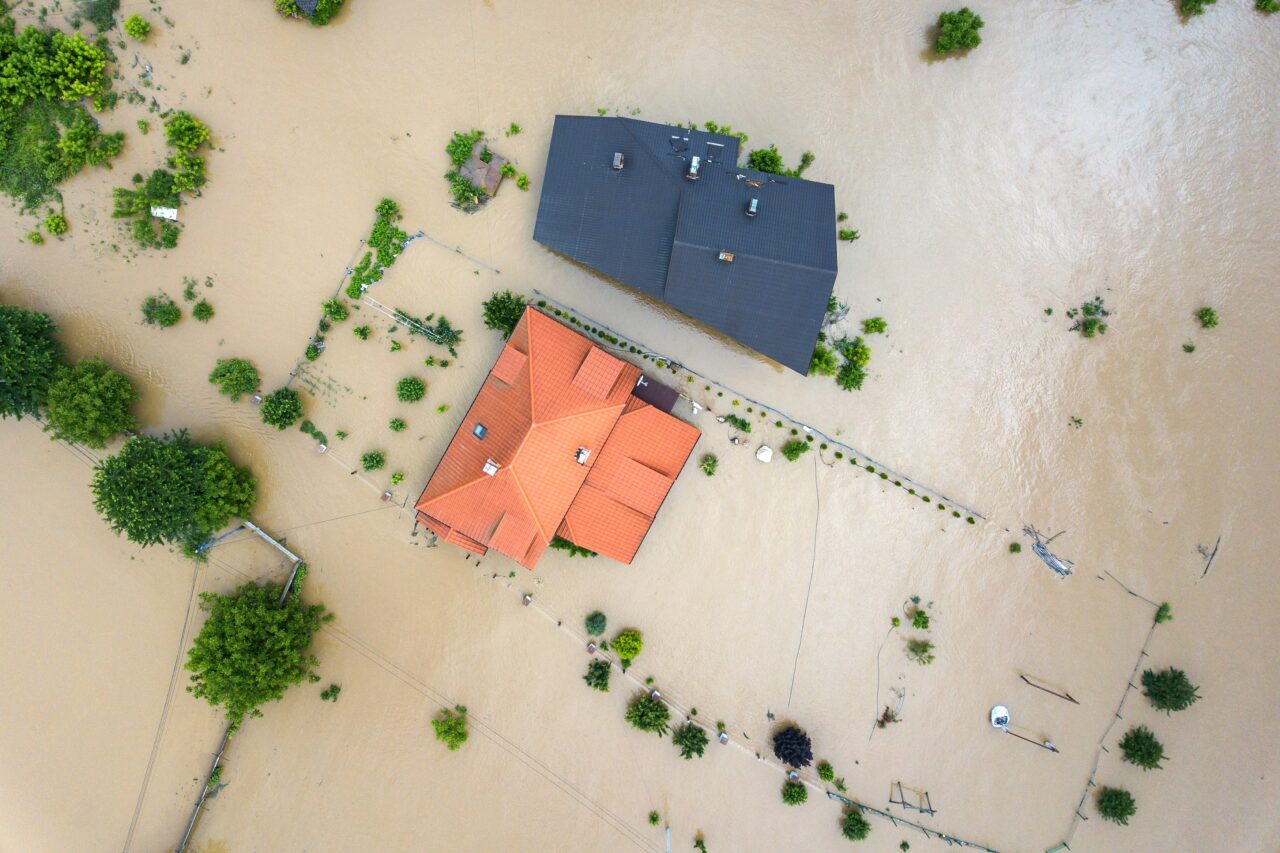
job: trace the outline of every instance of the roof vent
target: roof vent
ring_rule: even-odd
[[[699,170],[701,159],[697,156],[691,156],[689,164],[689,168],[686,174],[686,178],[693,180],[697,180],[699,177]]]
[[[580,465],[584,465],[592,451],[580,446],[575,454],[575,461]]]
[[[757,215],[758,209],[758,198],[751,198],[745,212],[747,216],[753,218]]]
[[[612,168],[619,171],[623,169],[624,163],[624,155],[620,152],[614,152],[612,163]]]
[[[734,260],[734,253],[726,251],[720,251],[718,257],[718,259],[725,262],[732,263]]]
[[[492,477],[495,476],[499,469],[499,465],[491,459],[487,459],[487,460],[483,467],[483,472],[487,475]]]

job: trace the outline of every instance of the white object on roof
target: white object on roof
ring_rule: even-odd
[[[178,221],[178,212],[177,208],[160,207],[154,206],[150,208],[151,216],[173,221]]]
[[[1002,705],[996,705],[991,709],[990,716],[991,724],[994,728],[998,728],[1007,731],[1010,716],[1007,708]]]
[[[758,460],[765,463],[771,462],[773,451],[768,445],[761,445],[756,454],[757,461]]]

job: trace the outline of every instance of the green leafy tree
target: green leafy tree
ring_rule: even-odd
[[[1196,313],[1197,318],[1204,329],[1215,328],[1219,323],[1219,316],[1215,309],[1211,307],[1206,306],[1199,309]],[[54,233],[51,229],[49,233]]]
[[[868,837],[872,828],[870,823],[863,815],[860,809],[853,807],[844,815],[841,826],[843,836],[850,841],[862,841]]]
[[[1130,729],[1119,741],[1119,746],[1123,753],[1124,760],[1146,770],[1162,768],[1160,762],[1165,758],[1163,746],[1151,730],[1144,726],[1137,726]]]
[[[708,742],[708,736],[704,729],[691,721],[687,721],[674,729],[672,733],[673,742],[680,752],[681,756],[687,760],[703,756],[705,748]]]
[[[1096,803],[1098,811],[1104,819],[1123,825],[1128,825],[1128,819],[1136,813],[1136,804],[1134,799],[1128,791],[1124,789],[1108,787],[1101,787],[1098,792]]]
[[[527,302],[523,295],[508,290],[495,293],[489,299],[482,303],[484,321],[486,328],[498,331],[502,334],[504,340],[509,338],[523,315]]]
[[[202,323],[206,323],[213,318],[215,312],[211,304],[206,300],[202,299],[195,304],[192,308],[192,314],[193,318]]]
[[[1141,678],[1144,693],[1154,707],[1167,713],[1186,709],[1198,700],[1198,688],[1192,684],[1183,670],[1170,667],[1159,671],[1149,669],[1144,671]]]
[[[806,802],[808,797],[808,792],[807,788],[802,782],[788,780],[783,783],[781,794],[782,801],[786,804],[793,806],[802,804]]]
[[[810,450],[810,446],[808,442],[797,439],[792,439],[785,443],[781,450],[784,457],[789,461],[797,461],[802,455]]]
[[[654,733],[660,736],[665,735],[669,728],[670,712],[667,706],[659,699],[652,698],[649,693],[640,692],[630,702],[624,717],[626,721],[636,728],[642,731]]]
[[[323,302],[322,307],[324,315],[328,320],[335,322],[341,322],[346,320],[349,316],[349,308],[345,303],[335,298]]]
[[[941,13],[938,20],[938,33],[934,43],[935,52],[942,55],[954,52],[965,51],[975,48],[982,42],[978,31],[985,25],[982,18],[974,13],[966,6],[957,11]]]
[[[643,637],[640,631],[633,629],[625,629],[617,635],[612,644],[613,649],[623,663],[629,665],[641,652],[643,648]]]
[[[847,391],[860,389],[866,377],[866,368],[871,356],[871,350],[860,335],[852,340],[843,340],[838,343],[837,347],[844,361],[836,375],[836,382],[842,389]]]
[[[365,453],[361,457],[361,466],[364,471],[369,472],[380,469],[385,466],[385,454],[380,451],[370,451]]]
[[[60,235],[68,232],[68,223],[63,213],[53,212],[46,216],[43,224],[47,232],[52,235]]]
[[[784,174],[786,169],[781,156],[776,147],[771,144],[768,148],[752,150],[748,156],[747,164],[749,168],[759,171],[774,174]]]
[[[197,556],[196,548],[233,517],[246,517],[256,502],[256,483],[249,469],[235,466],[221,444],[203,446],[191,440],[185,430],[159,437],[140,435],[127,440],[120,452],[102,461],[96,468],[91,486],[97,510],[114,530],[143,547],[165,542],[179,544],[189,556]]]
[[[588,665],[587,671],[583,678],[590,687],[601,692],[607,692],[609,688],[609,682],[611,671],[611,665],[605,660],[592,660]]]
[[[467,721],[467,709],[461,705],[456,705],[453,710],[443,708],[438,717],[431,722],[437,739],[445,744],[450,751],[456,751],[468,740]]]
[[[718,458],[713,454],[706,454],[699,460],[699,466],[705,475],[709,477],[715,475],[718,465]]]
[[[815,346],[809,367],[809,372],[817,375],[832,376],[836,374],[838,364],[836,352],[820,341]]]
[[[280,430],[284,430],[291,426],[302,417],[303,409],[298,392],[283,386],[265,397],[261,405],[261,415],[263,422]]]
[[[1256,0],[1256,9],[1266,14],[1270,14],[1280,12],[1280,0]]]
[[[397,399],[403,402],[413,402],[420,401],[425,396],[426,390],[426,383],[422,380],[416,377],[406,377],[401,379],[397,382],[396,389]]]
[[[137,41],[145,41],[151,30],[151,24],[146,19],[135,13],[126,18],[123,24],[123,28],[126,35]]]
[[[871,317],[862,322],[864,334],[870,334],[885,333],[887,330],[887,321],[882,317]]]
[[[241,395],[254,393],[260,387],[260,378],[258,370],[249,360],[239,358],[219,359],[209,375],[209,383],[218,385],[220,393],[229,397],[231,401],[238,401]]]
[[[245,584],[230,594],[201,593],[202,608],[210,613],[191,649],[185,666],[192,674],[188,692],[214,706],[222,706],[228,720],[235,725],[248,716],[261,716],[260,706],[280,699],[288,687],[316,677],[313,670],[319,661],[310,651],[313,636],[326,618],[324,605],[302,603],[300,578],[296,577],[293,586],[281,604],[283,589],[278,583]],[[298,575],[306,576],[301,567]]]
[[[599,611],[594,611],[585,619],[585,628],[588,635],[593,636],[598,636],[603,634],[606,629],[607,624],[605,614]]]
[[[12,306],[0,306],[0,419],[12,416],[20,418],[25,414],[37,414],[45,405],[49,387],[56,375],[62,353],[62,347],[55,338],[56,326],[48,315]]]
[[[109,368],[103,360],[95,357],[79,361],[74,367],[61,366],[49,388],[46,409],[48,428],[54,438],[101,450],[118,433],[136,428],[136,422],[130,410],[140,397],[126,376]]]
[[[829,782],[835,780],[834,769],[830,762],[824,760],[817,763],[815,770],[820,780]]]
[[[400,418],[394,418],[389,421],[388,426],[392,431],[399,432],[404,431],[407,427],[406,422]]]
[[[205,125],[186,111],[180,111],[169,117],[165,122],[165,134],[167,143],[181,152],[193,152],[209,139],[210,131]]]

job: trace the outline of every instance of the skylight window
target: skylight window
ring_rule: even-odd
[[[472,433],[477,439],[482,440],[486,437],[488,430],[482,423],[477,422],[473,428]]]

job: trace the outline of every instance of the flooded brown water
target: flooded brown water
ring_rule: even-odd
[[[139,109],[122,105],[105,124],[130,130],[124,161],[68,185],[69,238],[36,248],[17,242],[31,218],[1,213],[0,300],[53,312],[74,355],[98,352],[140,382],[145,429],[189,426],[200,439],[223,438],[260,479],[259,523],[281,534],[314,568],[307,590],[339,615],[318,641],[323,684],[297,688],[238,735],[221,790],[195,836],[199,850],[658,850],[664,839],[644,818],[657,808],[680,850],[702,831],[711,850],[843,850],[837,805],[818,794],[794,810],[778,803],[781,773],[761,761],[773,717],[803,724],[858,801],[887,810],[891,783],[928,791],[937,813],[922,824],[1000,850],[1047,850],[1063,840],[1151,621],[1152,608],[1119,585],[1173,605],[1174,621],[1156,629],[1145,664],[1186,668],[1204,698],[1188,711],[1165,718],[1132,693],[1097,765],[1097,782],[1129,787],[1140,809],[1127,828],[1102,823],[1087,802],[1072,850],[1273,850],[1280,846],[1279,674],[1272,662],[1277,442],[1278,205],[1280,23],[1235,0],[1184,26],[1168,3],[1023,2],[986,9],[983,46],[966,58],[931,62],[926,31],[937,4],[648,4],[642,9],[498,1],[451,4],[356,0],[326,29],[276,20],[268,4],[166,4],[175,25],[121,56],[129,80],[151,64],[161,105],[188,108],[215,130],[208,189],[186,208],[180,249],[135,257],[110,213],[109,188],[158,163],[163,139],[131,131]],[[92,513],[88,462],[24,422],[5,421],[1,532],[0,850],[163,848],[177,842],[221,731],[216,713],[187,695],[175,666],[199,623],[190,596],[283,572],[273,554],[246,540],[218,546],[207,568],[117,540]],[[549,555],[530,576],[496,555],[477,565],[452,548],[427,549],[398,503],[417,494],[501,345],[481,324],[479,301],[499,287],[541,291],[972,506],[990,520],[970,526],[833,457],[761,466],[704,412],[700,449],[722,459],[716,478],[685,472],[632,567]],[[863,239],[841,249],[837,292],[856,316],[884,315],[891,331],[874,339],[871,381],[857,394],[783,371],[541,249],[530,239],[552,116],[599,108],[657,121],[726,121],[794,162],[807,147]],[[324,457],[301,434],[264,429],[249,403],[227,404],[205,380],[217,357],[252,357],[271,388],[286,381],[384,194],[400,200],[406,229],[433,236],[412,244],[373,295],[419,316],[441,311],[467,333],[456,365],[422,366],[437,350],[361,310],[375,335],[363,344],[338,325],[311,376],[307,415],[332,439]],[[709,725],[723,719],[734,742],[693,763],[620,719],[633,682],[599,695],[582,686],[581,617],[596,607],[647,636],[633,674]],[[442,146],[452,130],[481,126],[533,181],[529,194],[508,186],[474,217],[446,206]],[[214,321],[161,331],[140,325],[137,306],[148,292],[180,293],[182,276],[213,277]],[[889,621],[912,594],[931,604],[936,663],[910,664]],[[1168,747],[1165,770],[1146,774],[1119,761],[1116,739],[1133,723],[1149,724]],[[473,740],[453,754],[431,739],[428,719],[454,701],[471,708]],[[1113,313],[1108,334],[1090,342],[1067,332],[1066,310],[1100,294]],[[1022,524],[1065,532],[1053,545],[1077,570],[1062,581],[1031,555]],[[868,851],[943,848],[875,817]],[[985,718],[995,702],[1010,706],[1016,732],[1057,744],[1057,755],[993,732]],[[431,384],[424,403],[397,405],[393,381],[413,373]],[[1070,691],[1078,707],[1023,685],[1024,672]],[[360,452],[386,450],[384,472],[350,475]],[[1202,332],[1191,315],[1202,303],[1217,307],[1223,325]],[[723,414],[729,402],[697,382],[691,392]],[[872,727],[902,690],[901,723]],[[377,500],[394,470],[407,473],[391,504]],[[1207,576],[1197,545],[1223,544]],[[330,680],[344,686],[337,705],[316,700]],[[791,426],[752,433],[777,446]]]

